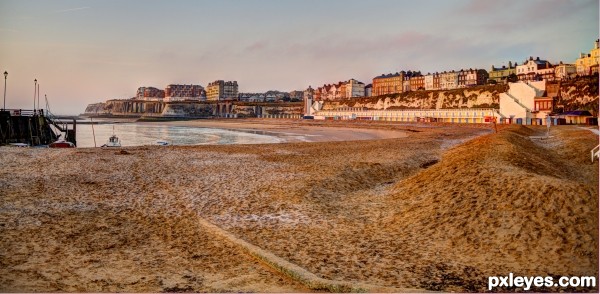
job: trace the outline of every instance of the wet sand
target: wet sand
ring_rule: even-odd
[[[513,272],[523,275],[598,275],[598,162],[589,164],[589,150],[599,142],[595,133],[569,126],[552,129],[554,137],[543,141],[529,139],[543,128],[508,127],[493,135],[487,126],[463,126],[369,123],[319,122],[272,122],[266,127],[247,119],[244,128],[282,132],[298,131],[304,137],[314,129],[341,134],[340,128],[363,134],[375,130],[396,138],[372,140],[295,143],[260,145],[134,147],[115,150],[85,148],[68,150],[0,148],[0,236],[0,291],[30,291],[221,292],[225,291],[302,292],[315,290],[284,274],[203,224],[208,222],[239,239],[256,246],[319,277],[332,281],[380,286],[382,291],[399,291],[410,289],[453,291],[485,291],[488,276]],[[210,127],[235,128],[233,123],[218,121]],[[183,123],[208,126],[207,121]]]
[[[175,126],[214,128],[234,130],[275,136],[283,140],[283,142],[325,142],[338,141],[367,140],[386,139],[407,137],[406,131],[398,127],[374,128],[374,124],[366,125],[372,127],[365,127],[357,128],[348,123],[344,127],[338,126],[332,122],[318,121],[301,121],[289,119],[268,120],[262,119],[245,119],[241,120],[223,119],[218,120],[204,120],[182,121],[165,122],[165,124]]]

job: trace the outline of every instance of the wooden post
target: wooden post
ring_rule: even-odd
[[[90,117],[92,129],[94,142],[94,147],[98,147],[96,145],[96,141],[94,128],[93,119],[94,118]]]
[[[76,139],[76,119],[73,119],[73,141],[72,143],[76,146],[77,146]]]

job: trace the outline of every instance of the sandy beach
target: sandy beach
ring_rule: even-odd
[[[589,151],[598,144],[598,135],[583,128],[564,126],[553,128],[548,139],[530,138],[545,134],[545,127],[502,126],[496,134],[490,126],[361,122],[269,120],[249,119],[171,122],[167,124],[267,132],[285,139],[289,143],[256,145],[133,147],[119,149],[81,148],[64,150],[0,147],[0,292],[306,292],[323,290],[257,256],[243,244],[249,244],[326,281],[359,285],[369,291],[396,292],[420,290],[485,292],[489,275],[566,275],[598,276],[598,162],[590,163]]]
[[[404,129],[396,127],[390,127],[383,124],[371,123],[358,125],[363,127],[354,127],[355,124],[318,121],[304,121],[298,124],[298,120],[287,120],[283,119],[277,120],[253,119],[234,120],[228,119],[223,119],[219,120],[199,120],[183,121],[161,122],[166,125],[190,127],[212,128],[234,130],[275,136],[283,140],[283,142],[324,142],[339,141],[368,140],[402,138],[407,136],[405,129],[409,129],[406,124]]]

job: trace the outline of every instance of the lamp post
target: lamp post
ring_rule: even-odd
[[[39,88],[40,84],[38,84],[37,87],[37,106],[39,111],[41,109],[39,101],[39,95],[40,93]]]
[[[34,89],[33,104],[34,108],[33,106],[34,113],[35,111],[35,104],[37,88],[37,79],[35,79],[34,82]]]
[[[8,74],[6,70],[4,73],[5,80],[4,95],[4,99],[3,110],[6,110],[6,84],[7,76]]]

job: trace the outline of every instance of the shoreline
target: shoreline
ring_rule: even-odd
[[[409,132],[403,129],[391,128],[392,129],[359,128],[350,126],[344,127],[327,124],[317,126],[294,120],[284,121],[275,120],[265,121],[241,120],[230,121],[222,120],[192,120],[188,121],[166,122],[138,122],[130,121],[112,122],[116,124],[134,124],[140,126],[157,126],[213,129],[227,131],[269,136],[274,138],[276,142],[257,144],[273,144],[307,142],[357,141],[402,138],[407,137]],[[213,145],[219,144],[194,144],[186,145],[174,144],[178,146]],[[111,122],[100,122],[100,124],[111,124]],[[153,146],[151,145],[137,145],[137,147],[144,146]],[[84,129],[78,129],[80,132]]]
[[[359,140],[372,140],[398,138],[403,138],[407,136],[406,132],[395,130],[357,129],[358,128],[327,126],[323,127],[306,125],[301,121],[290,120],[286,121],[256,121],[252,120],[234,121],[208,120],[190,120],[164,123],[165,125],[191,127],[212,128],[260,134],[271,135],[283,140],[283,143],[306,142],[356,141]]]

